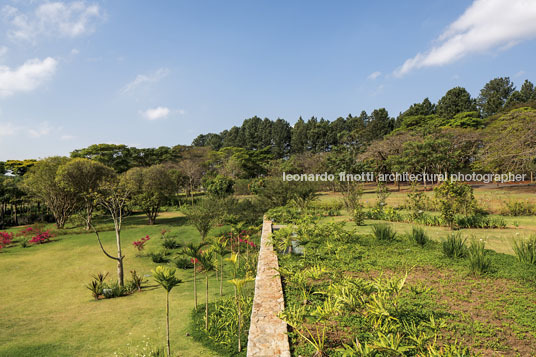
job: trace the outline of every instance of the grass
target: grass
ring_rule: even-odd
[[[18,246],[4,249],[0,253],[0,262],[2,301],[0,305],[0,330],[5,332],[0,345],[0,356],[113,356],[115,352],[125,352],[133,345],[148,341],[154,346],[163,347],[165,343],[165,290],[157,287],[152,279],[148,277],[150,286],[139,293],[115,299],[95,301],[85,286],[91,279],[91,274],[106,271],[110,273],[108,279],[116,279],[116,263],[103,255],[93,234],[68,234],[59,236],[51,243],[23,248]],[[145,252],[161,250],[160,230],[164,228],[178,232],[178,242],[200,241],[199,235],[193,227],[185,224],[184,218],[173,212],[165,212],[158,221],[159,225],[145,226],[145,216],[129,217],[122,233],[122,244],[125,257],[125,278],[130,277],[129,270],[136,270],[141,276],[148,275],[156,265],[148,256],[139,257],[131,242],[149,234],[151,239],[146,245]],[[184,281],[170,293],[170,318],[172,351],[174,356],[212,356],[216,354],[187,336],[190,315],[193,308],[192,275],[190,270],[178,270],[176,275]],[[114,232],[102,232],[103,244],[113,253],[115,245]],[[211,277],[209,292],[211,300],[219,295],[219,286],[214,276]],[[199,287],[199,302],[204,304],[204,289]],[[224,294],[232,294],[232,286],[225,284]]]

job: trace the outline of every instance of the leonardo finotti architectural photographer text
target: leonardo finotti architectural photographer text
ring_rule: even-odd
[[[326,172],[319,174],[288,174],[283,171],[283,181],[312,182],[331,182],[336,180],[342,182],[420,182],[424,181],[431,182],[441,182],[449,180],[454,181],[477,182],[487,183],[496,182],[500,183],[513,182],[521,182],[526,180],[526,174],[501,173],[502,174],[490,173],[454,173],[450,174],[444,173],[436,174],[424,173],[416,174],[404,172],[405,173],[397,173],[377,174],[373,172],[364,172],[355,174],[351,174],[344,172],[340,172],[337,174],[330,174]]]

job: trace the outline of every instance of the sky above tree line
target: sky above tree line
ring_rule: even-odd
[[[306,119],[312,116],[333,120],[339,117],[385,107],[392,117],[428,96],[435,103],[450,87],[463,86],[476,98],[483,85],[494,77],[509,76],[519,89],[524,79],[535,80],[534,57],[536,50],[536,2],[531,0],[477,0],[471,3],[463,0],[374,1],[201,1],[36,1],[6,0],[0,4],[0,160],[38,158],[54,155],[68,155],[72,150],[98,143],[112,143],[140,147],[170,146],[190,143],[198,134],[225,130],[255,115],[272,119],[283,118],[292,124],[301,116]]]

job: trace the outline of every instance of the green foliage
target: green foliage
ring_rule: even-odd
[[[450,120],[445,124],[445,126],[454,128],[458,127],[463,128],[484,128],[484,121],[480,117],[479,113],[475,111],[471,111],[469,112],[462,112],[457,114]]]
[[[175,276],[175,269],[163,266],[157,266],[152,272],[152,276],[156,283],[162,286],[168,293],[176,286],[183,282]]]
[[[425,232],[423,228],[417,227],[412,227],[412,230],[410,235],[409,236],[411,241],[423,247],[429,242],[430,242],[430,239]]]
[[[514,241],[513,247],[512,247],[519,261],[528,264],[536,265],[536,236],[532,236],[527,240],[518,241]]]
[[[514,91],[514,86],[509,77],[500,77],[491,80],[483,87],[478,98],[478,104],[484,117],[487,117],[500,111],[504,106],[507,100]]]
[[[234,192],[233,187],[235,182],[231,179],[222,175],[217,175],[216,177],[206,180],[205,185],[207,192],[211,195],[218,198],[224,198],[230,195]]]
[[[476,107],[474,99],[472,99],[469,93],[465,88],[460,87],[456,87],[449,90],[438,102],[436,109],[437,114],[441,117],[449,119],[453,118],[456,114],[464,112],[468,112],[476,110]]]
[[[536,205],[528,201],[514,200],[504,201],[506,208],[503,212],[503,214],[514,216],[528,216],[536,214]]]
[[[454,181],[444,181],[441,185],[434,188],[435,197],[438,202],[442,217],[447,224],[452,227],[455,221],[455,214],[460,212],[466,215],[472,214],[476,209],[476,201],[474,197],[473,190],[469,185]]]
[[[462,258],[467,255],[466,238],[463,238],[460,233],[453,233],[448,235],[446,240],[442,241],[442,248],[443,252],[447,257],[452,258]]]
[[[485,243],[481,240],[479,241],[473,240],[467,251],[467,255],[469,260],[470,266],[471,271],[476,274],[484,274],[490,271],[491,265],[491,260],[487,254],[485,247]]]
[[[184,212],[188,219],[191,224],[195,226],[204,241],[213,226],[217,217],[216,218],[214,214],[213,205],[211,201],[207,199],[201,199],[197,204],[184,209]]]
[[[166,263],[170,260],[166,257],[166,253],[164,250],[162,250],[158,251],[149,253],[149,255],[154,263]]]
[[[180,257],[174,261],[175,266],[180,269],[192,269],[194,266],[190,258],[182,257]]]
[[[177,249],[181,247],[181,245],[176,239],[172,238],[164,238],[162,242],[162,246],[166,249],[171,249],[169,250],[176,249]]]
[[[386,199],[387,201],[387,199],[390,195],[391,194],[385,183],[380,181],[377,185],[376,188],[376,195],[377,199],[376,206],[380,211],[384,209],[387,205]]]
[[[378,241],[385,242],[393,242],[396,238],[396,233],[393,229],[392,226],[385,224],[376,224],[372,226],[373,237],[374,236]]]

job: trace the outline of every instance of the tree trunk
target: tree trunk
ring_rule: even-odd
[[[193,270],[194,276],[193,288],[194,290],[194,300],[195,310],[197,313],[197,298],[196,281],[196,259],[194,258],[193,257],[194,261],[194,272]]]
[[[222,296],[223,278],[223,256],[221,256],[220,259],[220,296]]]
[[[241,352],[241,312],[240,299],[241,298],[237,297],[237,301],[238,317],[238,352]]]
[[[424,191],[428,190],[427,189],[426,171],[423,171],[423,181]]]
[[[208,287],[209,289],[208,282],[208,270],[205,274],[206,280],[206,302],[205,319],[205,328],[208,332]]]
[[[120,234],[120,230],[117,229],[117,224],[116,226],[116,232],[117,254],[117,267],[118,279],[120,286],[124,286],[124,277],[123,260],[124,256],[123,258],[121,248]]]
[[[169,323],[169,292],[167,292],[166,299],[166,324],[167,342],[167,355],[170,356],[171,356],[170,352],[170,348]]]

